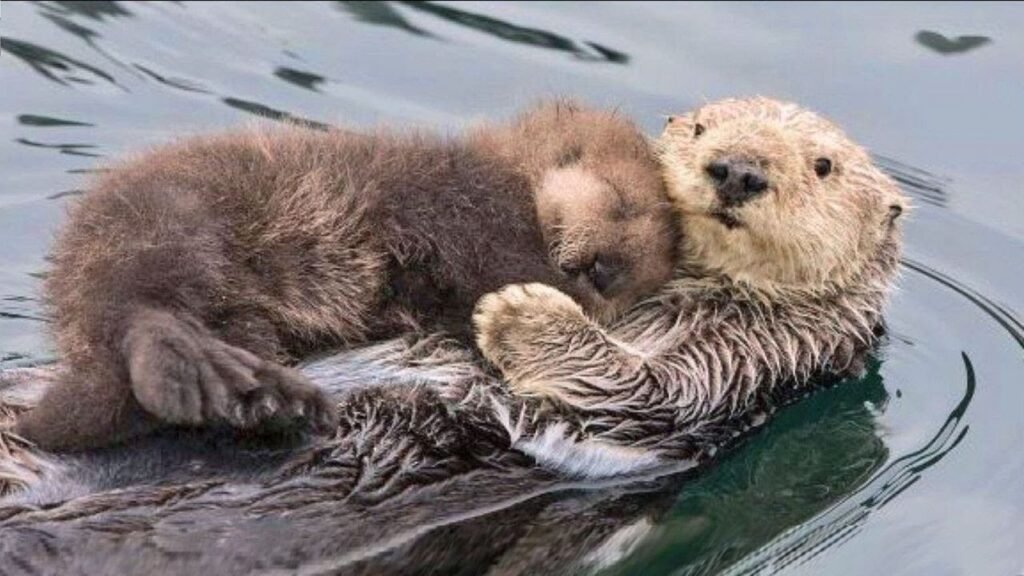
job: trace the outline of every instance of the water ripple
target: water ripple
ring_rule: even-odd
[[[817,556],[847,540],[860,531],[871,514],[884,507],[919,481],[924,473],[951,453],[969,433],[970,427],[964,419],[977,389],[976,372],[967,351],[961,351],[964,373],[964,393],[940,428],[924,446],[893,461],[882,469],[856,494],[847,497],[813,519],[784,533],[728,569],[725,573],[732,575],[756,574],[804,564]],[[904,266],[955,292],[996,322],[1018,345],[1024,353],[1024,325],[1007,309],[975,290],[922,263],[904,258]]]

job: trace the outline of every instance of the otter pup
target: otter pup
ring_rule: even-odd
[[[615,445],[618,457],[689,457],[737,430],[728,421],[751,415],[766,397],[798,391],[812,376],[858,371],[862,352],[876,340],[882,309],[896,273],[900,245],[898,219],[908,203],[893,181],[873,165],[867,153],[827,120],[796,105],[763,98],[719,101],[670,120],[657,144],[669,195],[679,212],[684,236],[681,246],[682,272],[657,297],[643,303],[608,331],[588,319],[586,311],[555,287],[536,284],[509,287],[481,299],[474,317],[480,351],[504,374],[514,395],[539,399],[580,427],[569,440],[588,439],[591,446]],[[544,457],[559,465],[549,442]]]
[[[69,370],[36,407],[18,420],[17,432],[49,449],[80,449],[116,442],[150,430],[159,423],[264,428],[302,421],[333,430],[333,408],[322,391],[286,363],[318,349],[392,335],[414,328],[459,330],[466,325],[477,297],[510,283],[534,281],[560,288],[598,318],[609,319],[671,278],[675,228],[652,151],[635,125],[615,114],[557,101],[539,106],[507,124],[479,128],[458,139],[423,134],[322,132],[293,127],[193,138],[121,163],[102,176],[75,207],[55,246],[46,289],[53,311],[56,342]]]

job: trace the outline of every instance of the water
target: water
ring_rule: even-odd
[[[478,118],[504,116],[536,97],[572,93],[599,104],[619,106],[656,134],[665,115],[720,97],[759,93],[798,101],[835,119],[871,150],[914,198],[901,286],[888,315],[891,335],[869,377],[831,389],[781,412],[769,426],[703,473],[628,495],[629,518],[608,542],[614,551],[591,559],[590,567],[605,574],[797,573],[802,574],[1014,575],[1024,573],[1024,341],[1024,200],[1022,193],[1024,138],[1024,6],[1018,4],[756,5],[519,4],[301,3],[288,5],[89,2],[4,3],[0,23],[0,368],[51,360],[37,289],[48,243],[68,199],[79,193],[85,175],[104,159],[185,133],[228,127],[261,115],[359,126],[384,121],[454,130]]]

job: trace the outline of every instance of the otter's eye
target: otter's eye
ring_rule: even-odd
[[[694,132],[694,136],[695,138],[700,136],[705,132],[705,128],[703,124],[698,123],[696,124],[695,125]]]
[[[556,161],[559,168],[562,168],[578,162],[582,158],[583,154],[582,146],[577,144],[562,152]]]
[[[814,167],[815,172],[819,178],[823,178],[829,175],[833,167],[830,159],[822,157],[815,160]]]

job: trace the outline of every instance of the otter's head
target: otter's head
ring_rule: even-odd
[[[593,108],[569,99],[557,99],[536,104],[507,124],[482,126],[469,134],[474,147],[512,163],[527,176],[534,192],[538,219],[554,264],[565,274],[573,296],[592,315],[603,321],[613,318],[641,298],[651,294],[671,279],[675,264],[678,219],[665,192],[661,166],[649,142],[635,124],[615,111]]]
[[[758,288],[792,288],[822,290],[855,282],[861,272],[895,242],[898,218],[909,204],[893,181],[874,166],[866,152],[829,121],[794,104],[760,98],[741,100],[725,100],[709,104],[685,115],[671,117],[658,143],[669,195],[682,215],[688,261],[703,269]]]
[[[574,288],[573,295],[588,312],[602,321],[608,321],[624,311],[642,297],[651,294],[672,278],[675,249],[677,244],[676,217],[664,193],[655,162],[647,165],[633,161],[607,162],[599,168],[577,163],[551,169],[541,178],[536,195],[538,216],[553,261]]]

